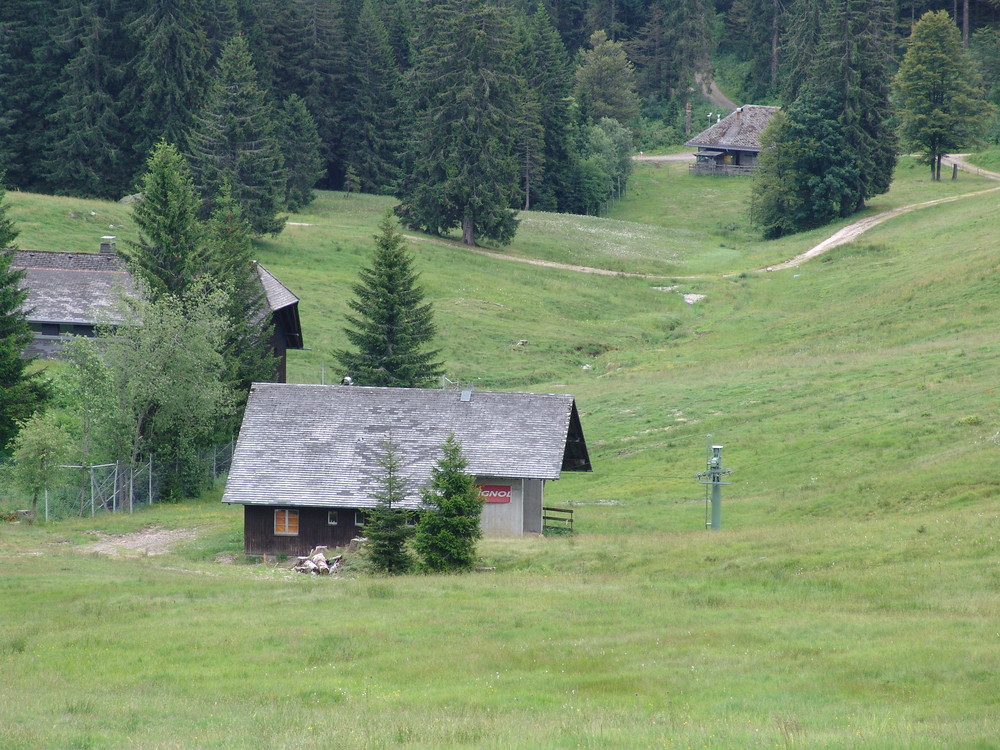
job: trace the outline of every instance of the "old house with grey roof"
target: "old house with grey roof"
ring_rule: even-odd
[[[698,174],[739,174],[751,172],[756,165],[761,146],[760,137],[774,115],[781,108],[761,105],[744,105],[687,141],[685,145],[698,147],[691,171]]]
[[[15,251],[10,268],[25,271],[23,284],[27,291],[25,306],[27,320],[34,331],[34,339],[26,352],[33,356],[49,359],[57,354],[60,343],[72,335],[93,336],[96,326],[103,322],[115,323],[115,305],[121,293],[134,294],[134,286],[125,262],[115,251],[113,238],[107,237],[102,240],[100,253],[35,251]],[[302,349],[302,334],[298,311],[298,299],[259,263],[256,268],[265,293],[274,328],[271,342],[278,360],[276,380],[285,381],[287,349]]]
[[[222,502],[244,506],[245,550],[247,554],[305,554],[316,545],[343,546],[364,533],[365,511],[376,506],[373,494],[380,488],[385,442],[391,438],[407,488],[404,507],[417,511],[421,508],[421,491],[428,483],[446,437],[454,433],[483,494],[482,529],[487,536],[516,536],[542,532],[545,482],[558,479],[562,471],[591,471],[591,465],[575,400],[569,395],[426,389],[257,383],[251,390]]]

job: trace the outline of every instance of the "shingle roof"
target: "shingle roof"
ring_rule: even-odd
[[[131,279],[122,260],[116,254],[102,253],[17,251],[14,255],[10,267],[26,270],[24,284],[28,292],[25,305],[28,320],[32,322],[60,323],[81,325],[97,323],[102,314],[114,323],[114,311],[120,290],[132,291]]]
[[[109,317],[109,322],[115,322],[114,311],[119,289],[135,292],[124,258],[114,253],[60,252],[46,251],[16,251],[10,267],[26,271],[24,284],[28,292],[26,303],[28,321],[85,325],[97,323],[102,314]],[[299,300],[264,267],[256,263],[256,268],[272,313],[298,304]],[[297,314],[294,325],[298,327]]]
[[[745,105],[692,138],[684,145],[736,151],[760,151],[760,136],[779,107],[756,105]]]
[[[407,479],[409,506],[418,506],[420,488],[428,482],[448,434],[453,432],[461,444],[471,474],[486,477],[557,479],[561,470],[591,470],[573,396],[563,395],[474,391],[466,402],[460,392],[451,390],[257,383],[251,391],[222,502],[238,504],[361,508],[374,506],[372,496],[384,471],[378,465],[389,435],[401,460],[400,475]]]
[[[268,304],[272,312],[279,310],[299,302],[299,299],[274,276],[262,266],[255,262],[256,268],[267,298]]]

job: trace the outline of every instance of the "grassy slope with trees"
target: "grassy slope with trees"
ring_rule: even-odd
[[[506,253],[590,266],[665,274],[655,279],[599,276],[487,258],[440,242],[411,242],[437,325],[448,375],[487,388],[572,392],[577,398],[596,471],[549,484],[547,502],[575,504],[577,535],[479,543],[489,575],[317,580],[266,568],[216,562],[242,549],[242,517],[214,496],[136,514],[37,526],[1,526],[0,745],[7,747],[295,747],[334,740],[345,746],[433,748],[644,747],[989,748],[1000,733],[996,715],[999,515],[996,505],[998,292],[994,192],[906,214],[800,268],[767,274],[753,271],[802,252],[838,226],[764,244],[746,230],[746,181],[691,179],[673,167],[642,166],[612,220],[532,214]],[[301,297],[307,352],[293,353],[289,377],[305,383],[338,378],[331,370],[351,289],[389,199],[325,193],[279,237],[259,244],[259,259]],[[127,210],[112,204],[10,193],[22,248],[90,249],[108,222],[129,237]],[[96,532],[123,533],[151,525],[197,530],[197,535],[163,558],[110,559],[87,552]],[[870,211],[991,186],[975,177],[930,185],[925,169],[903,160],[892,192],[873,201]],[[735,469],[724,495],[722,532],[704,533],[704,490],[693,477],[703,468],[706,434],[725,446],[725,465]],[[708,297],[689,307],[677,293],[655,290],[673,284]],[[43,213],[59,226],[35,230]]]

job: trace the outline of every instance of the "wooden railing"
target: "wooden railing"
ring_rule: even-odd
[[[717,165],[706,163],[689,164],[689,172],[692,174],[716,175],[723,176],[744,175],[751,174],[754,168],[749,166],[725,165]]]
[[[573,530],[573,509],[567,509],[543,506],[543,532],[548,531],[567,532],[571,533]]]

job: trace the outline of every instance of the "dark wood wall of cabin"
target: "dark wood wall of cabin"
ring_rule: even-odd
[[[356,513],[353,509],[299,508],[299,531],[297,536],[274,535],[274,507],[264,506],[245,506],[245,553],[249,555],[283,555],[295,556],[308,554],[314,547],[322,545],[331,548],[347,546],[353,538],[363,535],[363,527],[355,525]],[[336,512],[338,523],[334,526],[328,525],[328,512]]]
[[[286,325],[279,315],[275,314],[272,318],[273,326],[273,331],[270,342],[274,353],[277,358],[275,373],[275,382],[286,383],[287,355]]]

